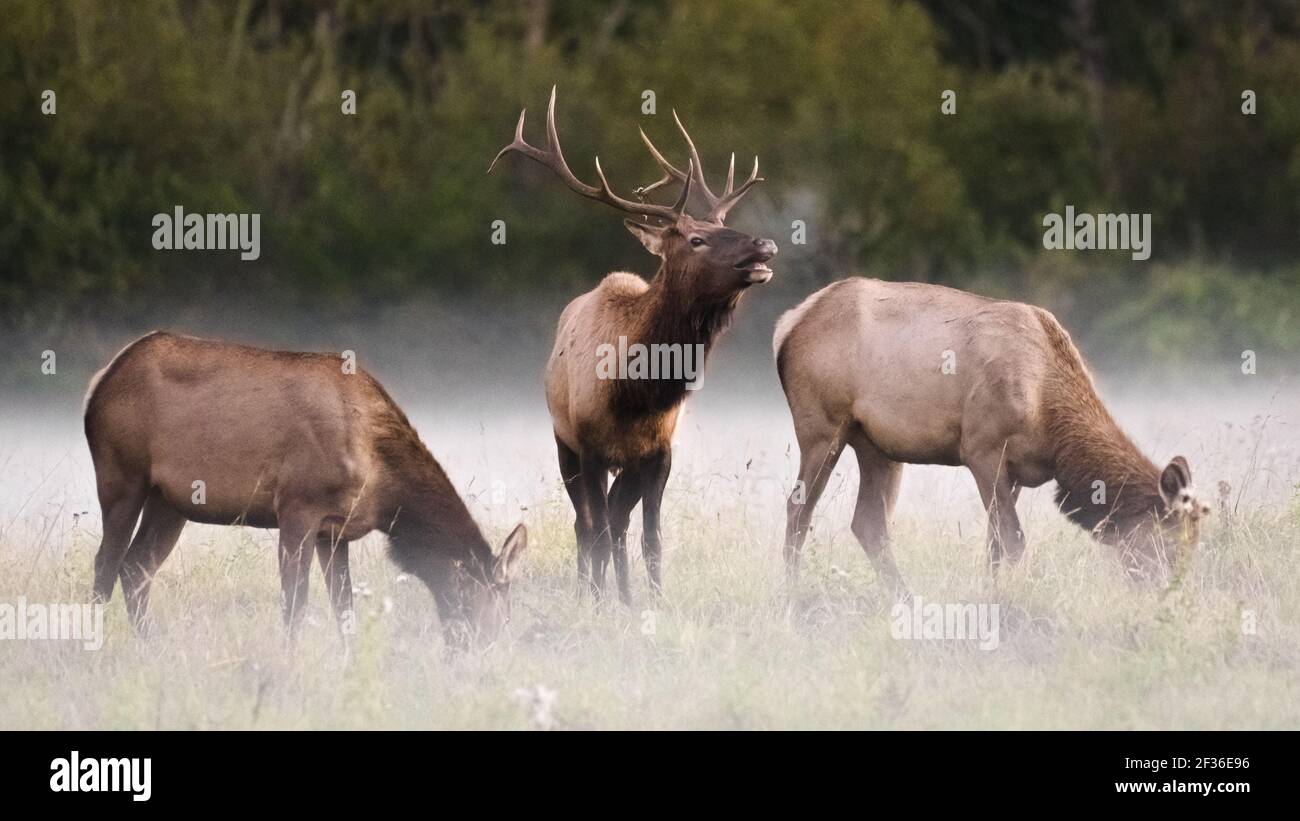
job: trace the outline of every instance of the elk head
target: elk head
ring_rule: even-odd
[[[1160,523],[1166,535],[1178,544],[1181,549],[1189,550],[1199,545],[1201,520],[1208,517],[1211,511],[1209,504],[1199,501],[1192,486],[1190,466],[1184,457],[1176,455],[1162,471],[1159,481],[1159,491],[1163,507]]]
[[[1199,500],[1192,485],[1190,467],[1184,456],[1175,456],[1159,475],[1154,513],[1132,530],[1124,546],[1125,557],[1131,569],[1138,575],[1146,576],[1157,570],[1168,571],[1178,557],[1187,555],[1200,544],[1202,520],[1207,519],[1211,511],[1210,505]]]
[[[452,619],[444,627],[448,644],[461,649],[473,641],[486,645],[495,641],[510,618],[510,583],[517,567],[518,560],[529,542],[525,526],[521,522],[507,537],[499,553],[495,554],[490,568],[475,567],[473,573],[463,568],[458,575],[457,584],[458,599]]]
[[[773,274],[767,263],[777,252],[777,245],[770,239],[753,237],[723,225],[730,209],[762,178],[758,176],[758,161],[756,156],[750,177],[737,189],[734,185],[735,154],[731,158],[726,187],[721,196],[714,193],[705,181],[698,151],[674,110],[674,118],[691,154],[685,172],[672,164],[658,151],[642,130],[641,138],[665,174],[659,181],[633,190],[638,200],[627,200],[614,193],[605,176],[598,157],[594,163],[600,186],[589,185],[576,178],[564,159],[557,134],[554,115],[556,91],[553,86],[547,110],[547,143],[545,151],[526,143],[523,134],[526,111],[521,112],[513,142],[498,153],[488,171],[508,152],[520,153],[551,169],[571,190],[641,218],[624,220],[627,227],[651,253],[662,258],[665,268],[689,283],[696,298],[724,300],[752,285],[768,281]],[[682,185],[677,201],[671,206],[645,202],[645,195],[674,181]],[[697,220],[685,211],[691,192],[696,190],[708,205],[707,215]]]

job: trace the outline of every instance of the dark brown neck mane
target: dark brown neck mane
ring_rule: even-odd
[[[403,413],[392,404],[390,414],[378,422],[374,442],[382,463],[389,472],[389,481],[397,488],[388,532],[392,557],[403,570],[426,580],[435,560],[442,559],[461,561],[470,572],[482,580],[486,579],[493,562],[492,551],[466,506],[440,465],[420,440]]]
[[[1057,506],[1073,521],[1106,542],[1122,538],[1134,528],[1163,511],[1163,501],[1158,493],[1159,469],[1133,443],[1121,429],[1099,399],[1091,376],[1069,336],[1050,315],[1040,312],[1040,323],[1046,332],[1054,359],[1043,384],[1042,407],[1049,437],[1054,449]]]
[[[691,286],[688,272],[670,267],[665,261],[645,292],[637,296],[630,307],[632,319],[627,336],[628,344],[668,344],[680,346],[683,357],[690,356],[698,369],[697,380],[702,374],[704,357],[695,357],[693,346],[699,345],[705,357],[717,338],[729,323],[742,292],[737,291],[720,300],[704,300]],[[655,379],[620,379],[615,381],[613,392],[613,408],[616,413],[634,415],[651,415],[667,412],[679,404],[688,392],[685,379],[659,378]]]

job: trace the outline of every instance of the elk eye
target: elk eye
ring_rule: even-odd
[[[702,238],[697,236],[690,239],[690,243],[692,247],[698,247],[702,246],[706,243]]]

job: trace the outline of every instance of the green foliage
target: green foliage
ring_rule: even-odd
[[[685,156],[669,113],[676,108],[699,142],[710,177],[720,181],[732,149],[743,172],[756,152],[768,181],[735,216],[738,226],[780,237],[794,218],[809,224],[810,246],[785,250],[790,275],[774,286],[800,289],[852,273],[942,281],[1062,305],[1085,300],[1100,330],[1151,322],[1153,354],[1230,319],[1295,352],[1295,335],[1275,328],[1299,309],[1292,271],[1300,246],[1300,99],[1290,92],[1300,68],[1299,23],[1286,4],[1224,4],[1182,0],[1119,7],[1053,2],[1029,17],[991,2],[967,4],[963,15],[936,2],[751,0],[558,3],[281,0],[275,3],[192,0],[114,5],[55,0],[9,5],[0,39],[0,312],[9,328],[55,328],[113,311],[119,316],[255,293],[266,305],[294,304],[323,312],[396,302],[418,292],[490,298],[507,292],[572,292],[612,268],[650,268],[611,212],[566,193],[544,170],[512,156],[488,177],[487,162],[509,138],[519,108],[529,109],[528,135],[541,141],[546,94],[559,85],[558,119],[567,157],[578,175],[594,180],[594,154],[624,194],[659,175],[635,135],[640,126],[673,158]],[[1155,267],[1119,266],[1114,255],[1049,261],[1041,255],[1042,215],[1070,204],[1082,210],[1153,213]],[[192,212],[253,212],[262,214],[262,259],[242,264],[227,252],[168,253],[151,248],[151,216],[179,204]],[[1169,291],[1174,267],[1212,271],[1214,307]],[[1100,281],[1130,285],[1114,305],[1093,305],[1106,288],[1084,291]],[[357,91],[358,116],[340,113],[342,89]],[[39,113],[44,88],[58,92],[58,115]],[[487,242],[495,218],[508,224],[507,246]],[[1244,87],[1258,94],[1258,115],[1239,112]],[[957,115],[939,113],[944,89],[957,92]],[[644,90],[656,93],[657,113],[640,113]]]

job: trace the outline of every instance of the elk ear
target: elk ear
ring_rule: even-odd
[[[1172,505],[1176,500],[1180,492],[1191,485],[1191,474],[1190,467],[1186,459],[1181,456],[1175,456],[1161,473],[1159,481],[1159,489],[1162,497],[1167,505]]]
[[[670,226],[661,226],[625,219],[624,224],[628,229],[643,245],[650,253],[662,257],[663,238]]]
[[[509,582],[512,577],[519,558],[528,544],[527,530],[521,522],[510,534],[506,539],[496,562],[493,573],[493,581],[501,585]]]

